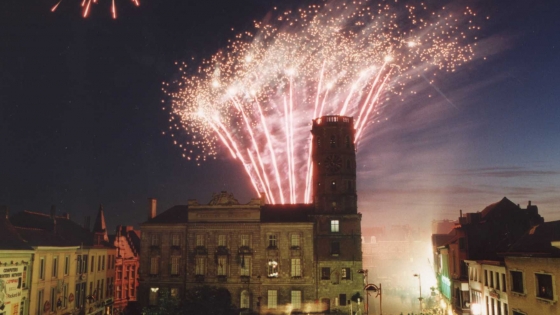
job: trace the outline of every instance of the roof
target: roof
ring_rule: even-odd
[[[503,199],[498,202],[489,205],[482,210],[481,215],[482,213],[482,218],[485,218],[491,214],[500,211],[512,209],[512,208],[519,209],[519,206],[518,206],[508,199],[508,198],[504,197]]]
[[[93,232],[105,232],[106,234],[106,226],[104,214],[103,207],[104,206],[100,205],[97,215],[95,223],[94,222]]]
[[[432,237],[432,242],[433,246],[438,247],[446,245],[454,238],[455,238],[455,235],[451,234],[433,234]]]
[[[141,224],[165,224],[184,223],[188,223],[188,205],[176,205],[151,219],[148,220]]]
[[[0,250],[30,250],[33,248],[28,244],[27,244],[23,238],[19,234],[16,229],[11,223],[8,219],[3,216],[0,216]]]
[[[261,222],[265,223],[270,222],[310,222],[309,215],[313,213],[315,208],[313,204],[294,204],[276,205],[268,204],[261,207]]]
[[[72,221],[67,216],[55,216],[54,219],[50,215],[42,213],[27,211],[22,211],[10,217],[10,221],[16,228],[21,237],[27,241],[30,246],[67,246],[84,245],[89,246],[93,244],[93,238],[91,232],[78,224]]]
[[[560,221],[554,221],[550,222],[547,222],[533,227],[508,249],[503,255],[506,256],[531,256],[552,257],[556,257],[560,258],[560,248],[552,246],[551,242],[556,241],[560,241]]]

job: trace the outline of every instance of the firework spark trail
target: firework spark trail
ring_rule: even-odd
[[[171,84],[164,84],[163,90],[171,99],[171,133],[186,133],[190,138],[187,144],[191,149],[181,146],[184,154],[198,162],[213,158],[226,149],[240,160],[257,192],[266,191],[269,202],[273,199],[291,203],[311,201],[311,163],[313,138],[309,134],[311,120],[324,115],[341,115],[354,116],[356,144],[371,129],[371,125],[386,108],[404,95],[415,95],[416,91],[407,92],[407,87],[414,87],[425,76],[435,75],[439,72],[452,72],[475,57],[476,35],[479,29],[476,13],[469,7],[454,11],[446,8],[433,9],[422,3],[416,5],[396,3],[394,8],[384,1],[372,2],[365,0],[359,2],[331,2],[276,14],[271,23],[255,22],[255,29],[236,35],[223,50],[204,60],[192,71],[185,70],[186,64],[181,65],[182,76]],[[199,112],[214,113],[221,120],[213,121],[207,117],[193,114]]]
[[[98,0],[82,0],[80,5],[83,8],[82,15],[85,19],[86,18],[88,17],[91,10],[91,5],[94,4],[98,4]],[[117,13],[116,0],[111,0],[110,11],[111,15],[115,20],[117,17]],[[61,4],[62,0],[60,0],[51,8],[51,12],[55,12],[59,6]],[[140,6],[140,4],[139,0],[132,0],[132,1],[136,6]]]
[[[269,180],[260,154],[258,145],[255,139],[253,129],[248,119],[242,106],[236,98],[232,98],[232,100],[241,114],[246,126],[251,139],[252,144],[257,157],[258,162],[261,169],[262,175],[258,172],[258,169],[255,169],[261,182],[263,177],[264,179],[265,187],[267,191],[267,194],[269,194],[272,202],[275,203],[274,197],[271,190]],[[254,159],[249,149],[247,149],[248,154],[251,158],[252,163],[254,163]]]
[[[271,159],[275,177],[278,186],[281,203],[284,204],[285,202],[283,194],[283,188],[282,190],[281,180],[277,165],[276,158],[272,144],[270,133],[267,125],[265,117],[262,111],[261,105],[259,103],[257,99],[255,99],[256,106],[258,110],[262,126],[263,132],[265,136]]]

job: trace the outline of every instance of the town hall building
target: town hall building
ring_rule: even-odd
[[[215,194],[209,203],[201,203],[196,200],[189,200],[187,205],[177,205],[157,215],[156,199],[149,199],[149,219],[141,225],[141,249],[139,301],[145,301],[146,305],[157,305],[159,292],[165,289],[180,299],[185,291],[201,285],[221,287],[228,290],[236,307],[247,312],[269,313],[312,312],[348,312],[363,307],[363,287],[361,239],[361,214],[357,212],[355,131],[352,117],[336,116],[324,116],[314,120],[311,132],[313,136],[312,156],[313,168],[313,204],[267,204],[264,195],[245,204],[239,203],[231,193],[223,192]]]

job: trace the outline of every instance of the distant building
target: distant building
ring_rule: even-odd
[[[435,268],[438,281],[438,288],[444,299],[446,307],[452,308],[456,314],[471,314],[474,305],[475,311],[481,310],[481,314],[486,315],[504,314],[508,312],[508,306],[503,291],[498,291],[504,288],[503,277],[505,271],[502,257],[497,253],[504,252],[528,230],[535,225],[542,223],[544,219],[538,214],[538,208],[530,203],[525,210],[521,208],[505,197],[498,202],[488,206],[480,212],[460,215],[458,225],[446,236],[433,234],[432,239],[436,248],[435,257]],[[470,274],[477,274],[476,281],[470,279]],[[490,313],[486,313],[486,304],[488,308]]]
[[[122,314],[129,303],[137,301],[137,295],[139,283],[138,278],[140,255],[140,230],[134,230],[132,226],[117,226],[116,234],[110,236],[110,241],[116,248],[115,271],[115,276],[114,289],[115,293],[114,310],[115,314]]]
[[[559,297],[560,293],[560,221],[554,221],[540,224],[532,228],[508,249],[504,254],[507,273],[510,308],[510,315],[525,315],[534,314],[545,315],[560,314]]]
[[[312,133],[313,137],[313,204],[278,205],[265,203],[265,197],[253,199],[247,204],[240,204],[231,193],[223,192],[215,195],[209,203],[202,204],[195,200],[189,200],[188,205],[173,207],[156,216],[156,201],[150,198],[148,220],[142,224],[139,300],[151,305],[156,304],[160,290],[168,289],[172,296],[181,297],[185,290],[201,285],[225,287],[231,294],[233,303],[243,312],[282,313],[294,310],[331,312],[338,311],[346,313],[363,307],[363,275],[358,273],[362,268],[360,215],[357,211],[356,170],[353,118],[338,116],[325,116],[313,121]]]
[[[114,249],[107,242],[103,211],[100,207],[93,233],[70,220],[69,215],[58,216],[53,205],[49,214],[28,211],[24,211],[8,217],[7,212],[1,220],[5,228],[2,233],[7,233],[8,242],[0,242],[0,254],[23,242],[26,248],[16,251],[12,249],[14,255],[26,255],[31,248],[33,259],[13,262],[13,274],[21,274],[21,280],[16,289],[22,288],[22,297],[19,313],[14,308],[10,314],[38,314],[112,314],[112,286],[114,275]],[[13,301],[12,306],[18,301]]]

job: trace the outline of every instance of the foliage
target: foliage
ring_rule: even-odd
[[[175,314],[179,313],[180,308],[178,299],[170,296],[169,290],[165,289],[161,289],[158,294],[159,298],[156,306],[145,307],[142,312],[145,315],[158,315],[171,314]]]
[[[182,308],[183,314],[194,315],[206,315],[210,314],[215,315],[231,315],[235,314],[235,307],[231,302],[231,295],[227,289],[208,286],[200,286],[186,291],[185,297]]]

